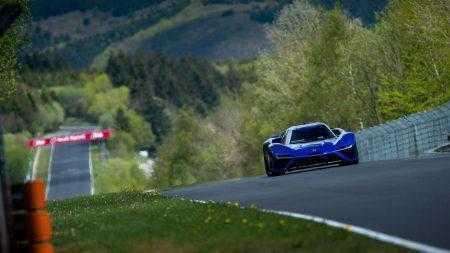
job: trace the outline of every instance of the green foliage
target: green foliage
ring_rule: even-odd
[[[85,117],[85,113],[87,110],[87,102],[85,98],[85,92],[83,88],[78,86],[68,85],[69,86],[56,87],[51,90],[55,93],[55,99],[60,103],[64,110],[67,117],[81,118],[81,119]]]
[[[136,142],[137,148],[142,149],[148,148],[155,142],[155,137],[152,131],[149,123],[148,123],[140,116],[133,110],[128,110],[126,111],[120,107],[117,111],[115,118],[116,129],[130,133],[130,134]]]
[[[233,162],[236,157],[229,157],[240,155],[236,151],[234,144],[229,142],[227,136],[228,132],[222,132],[209,122],[212,121],[223,127],[221,130],[230,130],[235,125],[227,125],[235,119],[235,114],[224,112],[216,119],[202,120],[196,116],[192,110],[185,108],[179,111],[175,116],[171,131],[157,151],[158,160],[156,161],[154,179],[155,183],[158,187],[165,188],[171,186],[185,185],[212,180],[217,180],[234,177],[241,176],[240,169],[234,166]]]
[[[129,107],[129,91],[127,87],[122,86],[114,89],[107,75],[101,74],[87,81],[84,86],[84,94],[87,106],[87,110],[85,112],[88,118],[99,123],[103,127],[111,127],[118,126],[121,130],[123,124],[131,124],[130,120],[127,117],[125,120],[125,109]],[[127,116],[132,115],[129,117],[135,116],[135,112],[127,112]],[[122,118],[117,118],[118,111],[121,110]],[[128,126],[126,131],[132,131]],[[149,141],[147,137],[142,141]],[[139,124],[140,130],[142,130],[142,126]],[[133,118],[135,124],[137,120]]]
[[[123,131],[129,131],[130,127],[130,123],[128,118],[127,118],[123,109],[124,108],[119,108],[117,111],[115,119],[116,123],[116,129]]]
[[[37,90],[31,89],[24,85],[20,85],[13,96],[5,104],[0,104],[0,108],[4,113],[4,127],[6,132],[16,133],[17,132],[28,131],[33,134],[55,130],[64,120],[65,112],[61,105],[55,101],[53,92],[47,89]]]
[[[65,115],[64,110],[60,104],[56,102],[51,102],[53,103],[45,104],[38,106],[38,124],[43,131],[46,131],[55,130],[63,123]]]
[[[12,183],[23,183],[28,172],[29,167],[29,163],[32,158],[32,154],[31,150],[26,147],[26,141],[30,138],[30,134],[26,132],[15,134],[4,134],[4,140],[5,154],[6,160],[5,167],[8,172],[9,177]]]
[[[160,55],[147,54],[141,54],[130,57],[120,54],[115,57],[111,57],[107,68],[107,72],[115,86],[126,85],[130,88],[130,95],[139,107],[143,107],[147,99],[155,96],[164,100],[178,107],[188,105],[194,108],[201,113],[205,113],[208,107],[213,106],[217,104],[217,89],[220,87],[226,87],[231,84],[227,83],[226,77],[222,76],[209,62],[202,60],[190,58],[175,59]]]
[[[112,89],[112,86],[110,81],[107,75],[103,74],[98,75],[93,78],[90,78],[84,85],[84,91],[88,104],[91,104],[95,102],[95,96],[101,93],[104,93]]]
[[[36,131],[36,127],[34,123],[37,119],[37,113],[38,109],[36,103],[37,98],[33,96],[31,91],[22,86],[18,86],[15,93],[6,101],[0,104],[0,111],[4,112],[3,119],[3,126],[6,132],[12,132],[12,133],[25,131],[25,130],[29,129],[32,133]]]
[[[129,157],[133,155],[133,153],[136,149],[136,140],[132,137],[130,133],[122,131],[115,131],[111,139],[107,142],[107,146],[108,148],[111,152],[114,157]]]
[[[23,42],[23,29],[27,11],[27,2],[24,0],[15,1],[7,0],[1,0],[0,3],[0,85],[0,105],[4,104],[12,96],[16,86],[16,79],[17,57],[18,51]]]
[[[235,90],[239,87],[240,81],[236,71],[229,71],[224,74],[217,70],[211,63],[204,60],[189,58],[183,58],[177,59],[155,54],[142,54],[131,56],[127,56],[123,54],[118,54],[110,58],[106,71],[110,77],[113,84],[117,87],[123,85],[129,87],[131,100],[135,109],[152,125],[152,129],[159,141],[166,132],[167,134],[168,124],[167,114],[164,112],[164,108],[189,106],[199,113],[204,115],[213,107],[217,104],[219,91],[222,89],[231,89]]]
[[[127,120],[128,129],[125,130],[130,133],[130,134],[136,142],[137,149],[144,149],[149,148],[154,145],[155,140],[155,136],[152,131],[150,123],[146,122],[142,117],[133,110],[127,110],[124,115],[126,122]],[[119,122],[116,117],[116,123],[120,123]]]
[[[79,83],[78,74],[65,59],[64,57],[59,54],[56,50],[42,50],[44,51],[30,52],[25,51],[20,59],[21,69],[19,80],[31,87],[41,88],[45,87],[69,85]]]
[[[375,0],[377,1],[369,0],[347,0],[343,1],[339,0],[309,0],[308,2],[318,8],[332,9],[338,6],[344,10],[350,17],[360,19],[363,23],[368,25],[372,25],[376,23],[376,16],[378,12],[381,12],[390,1],[388,0]]]
[[[115,114],[119,108],[124,108],[128,106],[129,101],[128,92],[128,88],[124,87],[120,87],[118,88],[112,89],[106,92],[95,94],[88,109],[88,112],[92,117],[97,118],[103,115],[108,113]]]
[[[194,175],[194,169],[197,164],[196,164],[194,159],[197,154],[197,150],[194,149],[193,144],[199,140],[197,139],[203,135],[200,132],[200,128],[194,117],[195,117],[192,111],[188,110],[186,111],[181,111],[174,120],[172,131],[169,137],[160,147],[157,155],[159,159],[155,166],[155,180],[160,187],[175,186],[195,183],[196,179]]]
[[[429,0],[419,2],[408,0],[398,0],[392,2],[382,17],[376,31],[382,39],[381,44],[383,66],[381,78],[380,97],[381,114],[384,119],[392,119],[407,114],[427,109],[442,104],[450,99],[449,81],[450,77],[450,48],[448,44],[450,33],[449,19],[450,7],[445,1]]]
[[[148,183],[142,170],[138,166],[137,162],[132,159],[112,158],[107,161],[105,165],[100,168],[96,168],[96,173],[98,174],[95,178],[96,192],[106,193],[115,192],[130,190],[141,191],[145,189],[147,184]]]

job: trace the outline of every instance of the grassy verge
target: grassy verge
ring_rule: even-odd
[[[46,183],[47,179],[49,166],[50,160],[51,151],[51,147],[41,147],[39,153],[39,158],[38,162],[36,166],[36,178],[38,178],[44,180]]]
[[[54,220],[54,244],[57,252],[406,252],[406,250],[345,231],[328,227],[324,225],[263,212],[255,208],[241,209],[237,205],[205,204],[194,203],[186,200],[169,198],[153,194],[134,192],[119,193],[74,199],[49,203],[49,208]]]

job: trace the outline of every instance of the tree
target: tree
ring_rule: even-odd
[[[166,134],[170,123],[165,112],[170,108],[181,108],[184,106],[192,107],[198,113],[205,115],[218,104],[219,92],[223,89],[237,90],[240,85],[240,80],[238,80],[234,72],[222,73],[211,63],[207,61],[190,57],[174,58],[157,54],[150,54],[140,53],[132,56],[128,56],[122,53],[119,53],[110,57],[106,71],[114,86],[117,87],[124,85],[129,88],[132,107],[144,117],[151,124],[158,141]]]
[[[124,110],[123,108],[119,108],[116,114],[115,121],[116,129],[127,132],[132,136],[136,143],[137,148],[142,149],[148,148],[154,145],[155,137],[152,131],[150,124],[148,123],[140,116],[133,110]]]
[[[113,135],[111,139],[107,142],[108,149],[111,151],[113,156],[116,157],[128,158],[134,154],[133,152],[136,150],[136,142],[133,137],[129,133],[122,131],[116,131]]]
[[[129,132],[136,142],[137,148],[142,150],[143,149],[147,149],[151,147],[155,144],[155,136],[152,130],[151,124],[147,122],[137,113],[133,110],[127,110],[124,115],[128,122],[129,126],[128,132]]]
[[[0,3],[0,84],[0,104],[2,104],[11,97],[15,89],[16,72],[17,64],[17,54],[19,48],[23,42],[23,26],[27,11],[25,0],[14,1],[6,0],[2,0]]]
[[[8,172],[9,177],[12,183],[23,183],[28,172],[29,167],[29,163],[32,157],[32,151],[26,147],[25,142],[30,138],[30,134],[26,132],[23,133],[13,134],[7,134],[4,136],[5,148],[5,152],[6,162],[5,166]]]
[[[198,136],[200,129],[196,122],[194,114],[192,110],[187,109],[181,111],[176,116],[173,123],[173,128],[170,135],[166,141],[159,147],[157,155],[159,158],[155,165],[155,173],[154,175],[156,184],[162,188],[169,186],[191,184],[196,182],[192,169],[195,167],[193,158],[196,156],[196,151],[192,145],[197,141],[196,137]]]
[[[407,0],[397,0],[391,2],[386,11],[382,14],[380,22],[376,27],[376,31],[382,38],[381,46],[383,66],[380,93],[380,101],[381,113],[384,120],[394,119],[403,115],[427,109],[443,103],[450,99],[449,81],[450,77],[450,48],[447,43],[450,35],[450,28],[448,24],[450,6],[446,1],[434,0],[417,1]]]
[[[130,123],[128,117],[126,117],[125,113],[123,108],[119,108],[116,113],[115,121],[116,123],[116,127],[118,130],[125,131],[129,131],[131,127],[130,128]]]
[[[110,114],[115,115],[115,114],[119,108],[124,108],[128,107],[129,103],[129,93],[127,87],[121,87],[117,88],[111,89],[105,92],[101,92],[94,95],[90,105],[88,109],[88,112],[92,117],[97,118],[104,114]]]

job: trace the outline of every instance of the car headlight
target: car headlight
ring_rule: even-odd
[[[348,146],[343,148],[337,149],[337,151],[341,151],[353,148],[354,146],[354,144],[352,144]]]

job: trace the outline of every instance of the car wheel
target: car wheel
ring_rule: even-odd
[[[356,146],[354,146],[352,150],[353,156],[353,160],[340,163],[341,166],[351,165],[358,164],[359,162],[359,157],[358,150]]]
[[[275,172],[273,171],[274,165],[276,162],[276,158],[273,157],[270,153],[266,152],[265,152],[264,156],[265,166],[266,175],[269,177],[279,176],[283,174],[285,173]]]

